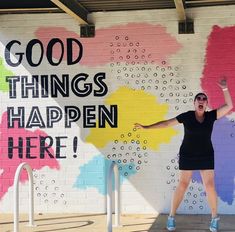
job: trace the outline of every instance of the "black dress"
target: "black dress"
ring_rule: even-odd
[[[184,123],[184,136],[183,141],[180,148],[179,157],[179,170],[199,170],[214,169],[214,151],[211,139],[211,136],[214,122],[217,118],[217,110],[213,110],[209,112],[205,112],[205,116],[204,121],[200,123],[196,118],[195,111],[189,111],[181,114],[176,117],[179,123]]]

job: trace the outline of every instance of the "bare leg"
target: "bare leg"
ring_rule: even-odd
[[[214,170],[202,170],[200,171],[203,182],[206,192],[209,205],[211,209],[212,218],[216,217],[217,215],[217,194],[215,189],[214,176]]]
[[[173,195],[171,205],[171,209],[170,216],[175,216],[177,208],[178,208],[180,204],[183,199],[185,192],[191,180],[193,171],[189,170],[181,170],[180,173],[179,182],[175,191]]]

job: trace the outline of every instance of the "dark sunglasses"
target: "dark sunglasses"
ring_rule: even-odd
[[[196,99],[199,101],[207,101],[207,97],[203,96],[205,97],[200,97],[199,95]]]

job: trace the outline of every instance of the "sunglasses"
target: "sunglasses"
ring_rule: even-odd
[[[201,101],[207,101],[207,97],[203,96],[205,97],[201,97],[199,95],[196,99],[196,100]]]

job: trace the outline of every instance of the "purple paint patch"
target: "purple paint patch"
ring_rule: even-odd
[[[234,182],[235,172],[235,153],[234,155],[235,147],[235,122],[228,119],[225,117],[215,122],[212,136],[212,140],[215,152],[215,179],[217,192],[222,201],[226,202],[230,205],[232,205],[234,198],[234,192],[235,186]],[[193,180],[201,183],[201,179],[198,171],[193,176]]]
[[[224,117],[218,121],[216,123],[214,127],[214,132],[212,136],[213,144],[214,144],[216,165],[215,164],[216,176],[216,185],[219,197],[230,205],[233,203],[234,198],[233,197],[234,187],[235,167],[234,169],[235,163],[235,157],[234,153],[235,149],[235,123]]]

